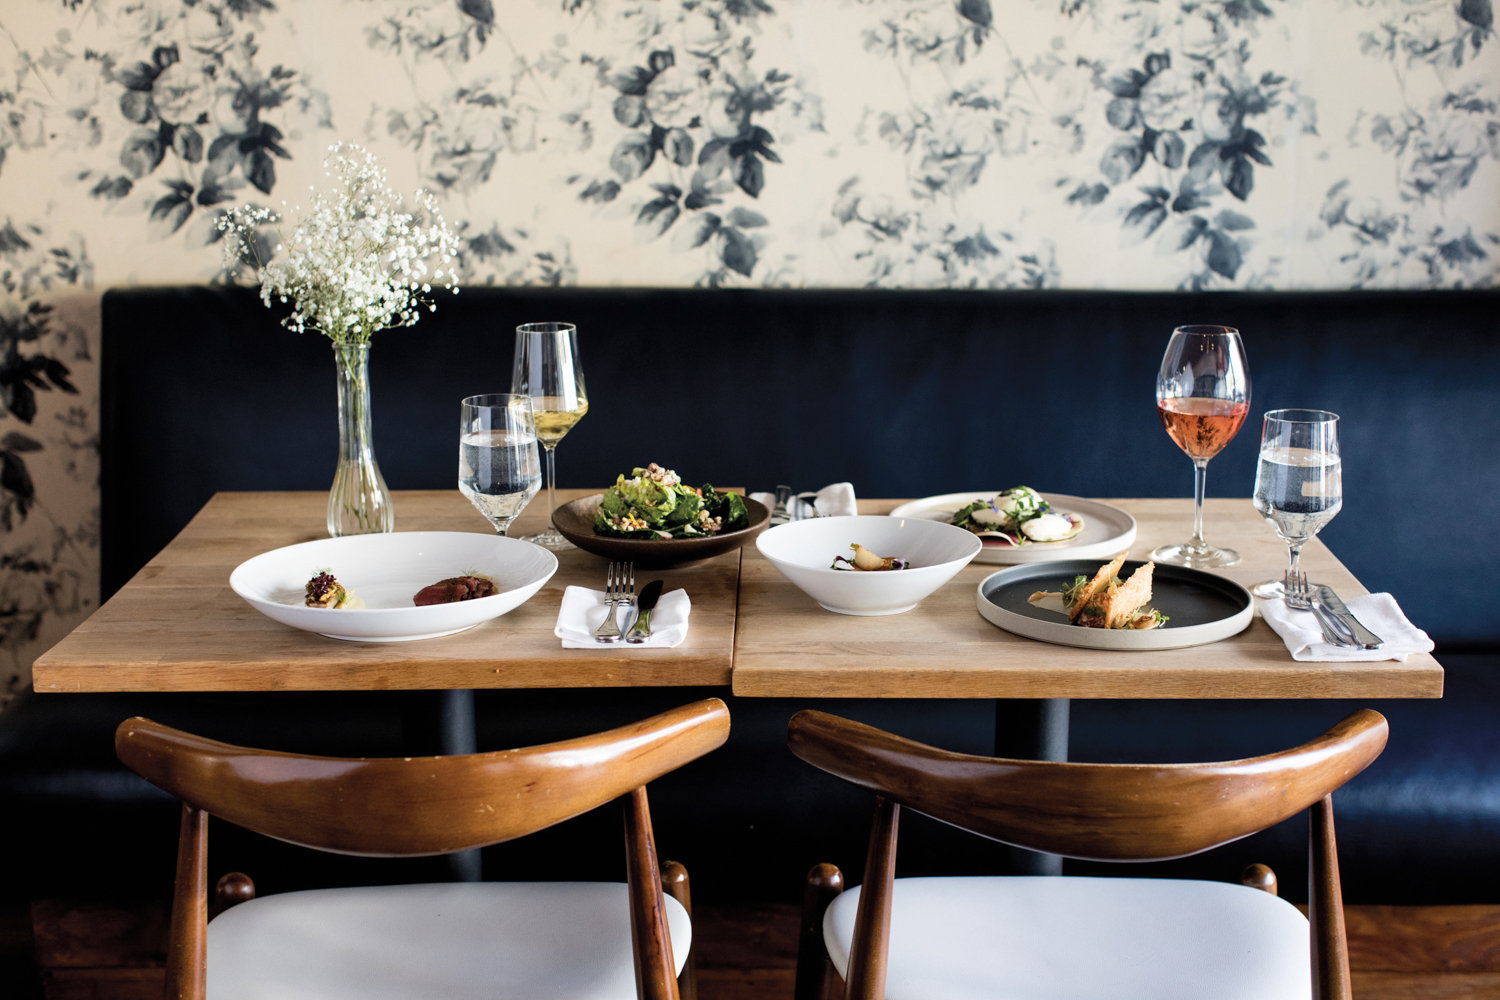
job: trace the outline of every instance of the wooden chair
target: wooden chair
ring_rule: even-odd
[[[821,1000],[831,985],[829,962],[845,977],[845,1000],[908,1000],[976,998],[1159,1000],[1214,998],[1350,1000],[1351,992],[1330,794],[1368,766],[1386,746],[1388,723],[1375,711],[1360,710],[1309,743],[1281,753],[1224,763],[1149,765],[1058,763],[978,757],[947,752],[821,712],[801,711],[789,722],[789,748],[812,765],[877,794],[863,886],[842,893],[842,874],[832,865],[817,865],[807,879],[796,1000]],[[1097,861],[1154,861],[1192,855],[1255,833],[1310,807],[1309,917],[1277,897],[1275,875],[1262,864],[1247,868],[1240,885],[1190,880],[1054,877],[894,878],[899,814],[903,806],[978,835],[1032,850]]]
[[[678,987],[692,940],[687,876],[679,864],[664,866],[671,898],[664,895],[644,785],[724,744],[731,723],[724,702],[709,698],[606,733],[516,750],[447,757],[347,759],[306,756],[226,745],[133,717],[116,730],[117,755],[130,769],[183,801],[165,992],[168,1000],[234,1000],[253,997],[354,998],[632,997],[666,1000],[693,996],[690,973]],[[453,883],[302,891],[255,898],[253,882],[237,872],[219,881],[212,924],[206,870],[209,814],[268,836],[321,851],[373,857],[441,855],[519,838],[618,799],[623,802],[627,883]]]

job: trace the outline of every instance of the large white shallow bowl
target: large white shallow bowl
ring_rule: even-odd
[[[550,551],[518,539],[485,534],[456,532],[397,532],[324,539],[276,549],[243,562],[231,573],[230,587],[252,607],[278,622],[333,638],[355,641],[399,641],[436,637],[462,631],[515,609],[535,594],[554,575],[559,563]],[[492,577],[500,593],[480,599],[420,607],[412,605],[415,593],[439,580],[472,573]],[[325,569],[366,602],[366,609],[338,610],[305,607],[305,585],[312,576]]]
[[[953,577],[981,551],[981,539],[966,530],[934,521],[884,516],[842,516],[791,522],[765,531],[756,540],[758,550],[792,582],[825,609],[842,614],[870,616],[907,612]],[[898,571],[854,572],[829,569],[836,555],[851,557],[854,542],[879,555],[906,559],[910,568]]]

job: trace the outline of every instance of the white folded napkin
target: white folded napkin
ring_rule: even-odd
[[[605,592],[569,585],[565,590],[554,632],[561,639],[564,648],[608,649],[613,648],[633,649],[659,647],[674,647],[686,640],[691,603],[684,589],[678,589],[661,595],[651,617],[651,635],[644,643],[628,643],[622,640],[612,643],[598,643],[592,633],[605,621]],[[615,608],[617,623],[624,634],[638,617],[635,608]]]
[[[1294,660],[1308,662],[1404,660],[1412,653],[1432,652],[1434,644],[1426,633],[1412,625],[1389,593],[1377,593],[1347,599],[1348,609],[1364,626],[1383,640],[1379,648],[1369,650],[1333,644],[1324,641],[1321,628],[1312,610],[1290,610],[1281,598],[1261,601],[1261,612],[1268,624],[1282,637]]]
[[[816,492],[812,512],[804,511],[802,516],[852,516],[858,513],[855,493],[852,484],[844,481],[828,485]],[[750,497],[773,511],[775,506],[775,493],[749,493]],[[794,496],[789,502],[789,514],[792,509],[791,504],[799,503],[806,504],[806,500],[800,500]]]

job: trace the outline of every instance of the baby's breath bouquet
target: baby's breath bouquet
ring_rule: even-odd
[[[435,312],[434,283],[457,293],[457,240],[447,227],[430,192],[418,190],[414,197],[416,213],[403,211],[402,197],[387,186],[385,173],[372,153],[354,144],[331,145],[323,169],[336,184],[332,193],[313,192],[307,213],[294,206],[295,225],[289,237],[268,241],[262,234],[283,222],[279,212],[249,204],[225,213],[217,224],[224,234],[225,270],[232,274],[252,265],[266,306],[291,303],[292,311],[281,322],[296,332],[319,331],[331,340],[337,364],[340,438],[340,459],[328,506],[328,529],[332,536],[394,530],[391,497],[372,453],[367,351],[374,331],[417,323],[423,307]]]

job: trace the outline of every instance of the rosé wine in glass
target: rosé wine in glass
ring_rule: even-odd
[[[1198,568],[1230,566],[1240,561],[1238,552],[1208,545],[1203,536],[1203,509],[1207,462],[1235,437],[1249,412],[1250,380],[1243,345],[1238,331],[1229,327],[1200,325],[1179,327],[1172,333],[1159,370],[1156,391],[1158,414],[1169,436],[1194,463],[1195,497],[1193,537],[1186,543],[1158,548],[1150,554],[1154,561]]]

